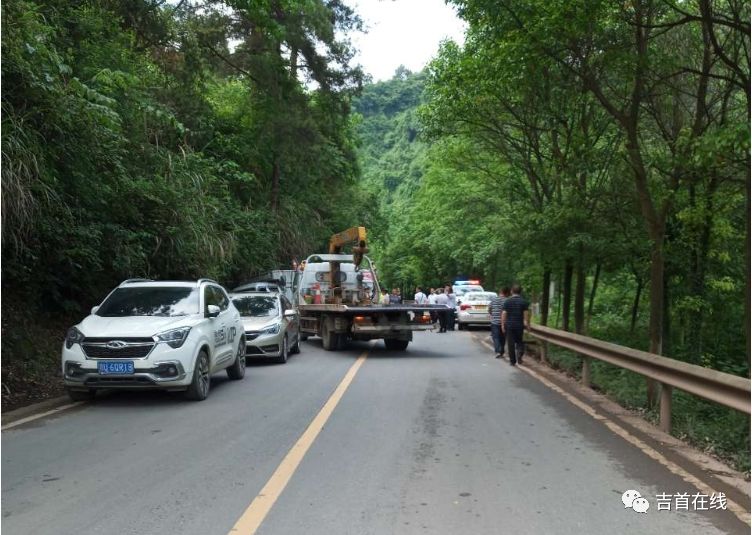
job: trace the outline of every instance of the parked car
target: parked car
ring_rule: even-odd
[[[72,400],[79,401],[92,399],[99,388],[184,390],[189,399],[204,400],[209,392],[212,374],[224,369],[231,379],[241,380],[245,374],[245,335],[240,315],[221,286],[210,278],[191,282],[155,281],[144,279],[129,279],[120,284],[81,322],[68,331],[62,349],[62,368],[65,387]]]
[[[467,325],[490,325],[490,317],[488,313],[488,308],[491,298],[496,297],[497,294],[493,292],[474,292],[465,293],[463,302],[459,307],[457,322],[460,330],[464,329]]]
[[[244,355],[250,357],[274,358],[277,362],[285,363],[290,353],[299,353],[301,337],[300,338],[298,313],[288,299],[280,293],[258,292],[246,292],[242,293],[232,293],[231,298],[235,307],[239,310],[243,323],[246,345]]]
[[[460,285],[452,287],[456,297],[455,318],[458,320],[460,308],[465,296],[466,295],[473,292],[485,292],[484,288],[475,281],[471,283],[467,281],[461,281]]]

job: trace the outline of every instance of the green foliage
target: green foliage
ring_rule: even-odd
[[[543,295],[550,294],[547,323],[646,351],[657,330],[667,356],[742,376],[749,376],[748,329],[749,239],[749,57],[739,51],[749,49],[749,2],[713,4],[716,19],[700,12],[697,4],[675,5],[654,0],[640,0],[626,4],[598,1],[584,5],[563,0],[515,0],[501,4],[488,0],[455,0],[454,4],[469,25],[464,45],[446,41],[424,73],[397,72],[392,80],[367,86],[355,107],[362,117],[357,129],[363,141],[358,153],[363,171],[361,188],[378,206],[374,247],[384,281],[390,286],[435,286],[465,275],[481,278],[487,289],[519,281],[535,305],[542,306]],[[697,400],[682,405],[676,431],[705,447],[702,436],[719,437],[715,447],[726,452],[748,451],[749,427],[725,411],[707,412]],[[596,384],[632,408],[645,405],[644,380],[604,365],[594,365]],[[579,358],[562,356],[558,364],[575,371]],[[723,19],[743,22],[733,27],[720,23]],[[748,454],[738,462],[748,468]],[[708,35],[719,38],[713,46]]]
[[[355,142],[348,105],[361,73],[346,66],[352,52],[341,32],[356,27],[359,21],[346,6],[322,0],[273,3],[231,2],[205,9],[187,3],[121,2],[75,2],[15,0],[2,4],[2,128],[2,235],[4,312],[22,306],[20,314],[44,322],[61,316],[72,322],[126,277],[182,278],[213,277],[230,285],[318,249],[333,230],[359,223],[360,203],[350,203],[358,170],[354,150]],[[6,346],[4,371],[44,355],[44,361],[54,354],[61,338],[45,339],[47,351],[26,351],[23,338],[36,336],[29,321],[19,321],[22,330]],[[298,46],[306,67],[289,64],[283,47]],[[232,52],[227,42],[244,32],[232,20],[244,27],[257,30]],[[251,54],[256,37],[266,41],[263,54]],[[316,81],[316,86],[301,83],[298,74]]]

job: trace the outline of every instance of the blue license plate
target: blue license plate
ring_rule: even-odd
[[[134,365],[133,361],[98,361],[98,372],[102,375],[125,375],[134,373]]]

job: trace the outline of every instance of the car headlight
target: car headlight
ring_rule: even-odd
[[[65,340],[65,345],[67,349],[70,349],[73,345],[77,343],[81,343],[85,338],[82,332],[75,327],[71,327],[67,332]]]
[[[279,333],[280,327],[279,323],[272,325],[265,328],[261,329],[260,334],[275,334]]]
[[[179,348],[183,345],[192,327],[183,327],[181,328],[175,329],[161,333],[156,335],[157,342],[162,342],[166,343],[173,348]]]

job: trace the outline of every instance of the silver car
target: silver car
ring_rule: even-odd
[[[289,355],[300,351],[299,319],[298,314],[288,299],[283,295],[278,293],[265,291],[257,292],[232,293],[231,298],[234,305],[240,313],[244,328],[246,345],[245,358],[271,358],[280,363],[285,363]]]
[[[493,292],[473,291],[465,294],[462,304],[459,307],[457,320],[459,330],[463,329],[469,325],[490,325],[490,318],[488,310],[488,306],[492,298],[498,295]]]

